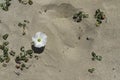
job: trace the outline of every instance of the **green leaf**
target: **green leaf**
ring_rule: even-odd
[[[18,23],[18,26],[21,27],[24,25],[22,23]]]
[[[93,73],[95,70],[95,68],[90,68],[92,69],[88,69],[88,72]]]
[[[99,61],[103,60],[102,59],[102,56],[98,56],[97,59]]]
[[[5,41],[7,39],[9,35],[7,34],[6,34],[2,36]]]
[[[6,47],[5,46],[3,50],[3,54],[6,58],[8,55],[8,50],[10,50]]]
[[[5,57],[6,64],[7,63],[10,61],[10,57],[9,56]]]
[[[26,54],[32,55],[33,51],[34,50],[28,50],[27,49]]]
[[[4,46],[2,45],[0,45],[0,49],[3,50],[4,48]]]
[[[11,56],[15,56],[16,53],[14,51],[10,51],[9,53]]]
[[[90,54],[94,57],[96,57],[96,53],[94,52],[93,52]]]
[[[22,68],[26,67],[26,66],[23,62],[21,65]]]
[[[15,58],[15,62],[19,64],[21,63],[20,60],[21,62],[20,56],[18,56]]]
[[[3,42],[3,46],[6,46],[10,43],[7,41],[5,42]]]
[[[25,52],[25,47],[23,45],[20,49],[20,51]]]
[[[33,4],[33,1],[31,0],[29,0],[28,4],[29,2],[29,5],[31,5]]]
[[[1,54],[0,56],[0,61],[1,63],[4,62],[4,58]]]

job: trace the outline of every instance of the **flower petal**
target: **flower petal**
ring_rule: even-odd
[[[32,41],[34,42],[34,46],[36,47],[40,47],[38,48],[45,46],[47,41],[47,35],[41,32],[37,32],[35,35],[35,36],[32,37]],[[41,41],[39,43],[38,40],[40,37]]]

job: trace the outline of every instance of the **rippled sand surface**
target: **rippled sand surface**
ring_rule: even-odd
[[[3,68],[1,63],[0,66],[0,80],[120,80],[120,44],[119,46],[120,38],[120,28],[119,24],[120,20],[120,8],[119,10],[120,4],[120,0],[33,0],[33,5],[24,5],[20,4],[17,0],[12,0],[11,3],[11,7],[10,5],[9,11],[5,12],[7,11],[0,10],[0,21],[1,19],[0,28],[0,43],[2,43],[2,35],[6,33],[10,34],[9,35],[8,39],[9,43],[10,41],[9,48],[13,50],[18,54],[20,53],[20,50],[19,50],[21,46],[25,46],[26,50],[31,48],[32,37],[35,33],[40,31],[46,33],[48,37],[48,41],[44,52],[43,53],[38,55],[39,56],[39,60],[30,60],[29,63],[32,66],[28,69],[23,71],[16,70],[15,65],[14,58],[11,60],[7,67]],[[95,24],[94,14],[96,9],[100,9],[99,8],[105,13],[107,18],[107,22],[99,26],[101,27],[96,27]],[[89,18],[85,19],[79,23],[74,22],[72,18],[73,14],[81,10],[89,14]],[[22,29],[18,27],[18,23],[23,21],[24,20],[28,20],[31,22],[27,25],[26,30],[26,34],[24,37],[22,34]],[[91,53],[93,51],[97,54],[103,56],[102,61],[92,61],[91,58],[92,58]],[[96,69],[93,73],[89,73],[87,69],[94,68]],[[20,74],[18,77],[15,73],[15,72],[19,72]],[[87,41],[86,38],[91,38]],[[3,51],[0,51],[1,55]]]

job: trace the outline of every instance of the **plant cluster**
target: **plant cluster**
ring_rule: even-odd
[[[7,39],[9,35],[8,34],[4,34],[2,37],[4,41],[2,44],[1,46],[0,44],[0,49],[1,49],[3,53],[4,54],[0,55],[0,62],[3,63],[4,68],[7,62],[8,63],[10,60],[10,55],[14,56],[15,54],[15,52],[13,50],[12,52],[8,50],[10,49],[8,48],[9,42],[7,40]]]
[[[33,1],[31,0],[18,0],[19,2],[20,3],[26,5],[28,4],[31,5],[33,4]]]
[[[20,53],[17,57],[16,55],[15,61],[17,65],[16,64],[16,68],[21,70],[26,69],[30,68],[29,67],[26,63],[30,60],[29,59],[33,58],[33,50],[29,49],[31,50],[25,50],[25,47],[23,45],[20,49],[21,52]],[[38,61],[38,56],[36,55],[34,55],[34,59],[35,57]]]
[[[11,4],[10,1],[12,0],[4,0],[4,2],[0,4],[1,9],[5,11],[8,11]]]
[[[96,20],[96,26],[100,26],[98,25],[102,24],[103,20],[107,19],[106,18],[106,16],[104,12],[99,9],[98,8],[95,12],[94,17]],[[88,18],[89,16],[89,15],[82,11],[79,11],[79,12],[73,15],[73,20],[76,22],[81,22],[84,18]]]
[[[104,12],[103,12],[99,9],[97,9],[94,16],[97,22],[96,21],[96,26],[100,26],[98,25],[102,24],[102,21],[105,20],[106,16],[105,16]]]
[[[27,20],[24,20],[23,23],[19,22],[18,25],[20,28],[23,28],[23,32],[22,35],[26,35],[25,29],[26,29],[27,24],[31,23]]]
[[[102,60],[102,56],[96,55],[96,53],[94,52],[91,53],[92,57],[92,60],[95,61],[95,60],[100,61]],[[88,69],[88,72],[93,73],[95,70],[95,68],[90,68],[92,69]]]
[[[82,11],[77,12],[79,13],[74,14],[73,18],[75,22],[81,22],[84,18],[88,18],[88,16],[90,16]]]
[[[11,59],[10,58],[15,56],[16,56],[16,57],[15,57],[16,67],[15,65],[16,68],[21,70],[26,69],[27,69],[31,66],[26,65],[26,63],[30,60],[28,59],[35,58],[37,60],[38,60],[38,56],[37,55],[33,55],[33,50],[29,49],[30,50],[25,50],[25,48],[23,45],[20,49],[20,51],[21,51],[19,55],[17,56],[16,55],[16,52],[12,51],[14,50],[9,50],[9,46],[8,48],[9,42],[7,40],[9,36],[9,34],[5,34],[2,36],[3,42],[1,46],[0,44],[0,49],[3,53],[4,54],[0,54],[0,62],[4,64],[1,66],[6,67],[7,66],[7,62],[8,64]]]
[[[26,63],[30,60],[28,59],[33,57],[33,50],[25,50],[24,46],[23,45],[20,49],[21,52],[20,53],[15,59],[16,64],[17,62],[16,68],[19,69],[24,70],[22,69],[27,68],[26,64],[24,63]]]
[[[95,61],[96,60],[101,61],[102,60],[102,56],[96,55],[96,53],[94,52],[91,53],[92,57],[92,60]]]

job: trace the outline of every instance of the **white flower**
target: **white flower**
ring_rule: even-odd
[[[47,35],[45,33],[41,32],[37,32],[32,38],[33,43],[34,41],[34,46],[38,48],[44,47],[46,45],[47,39]]]

